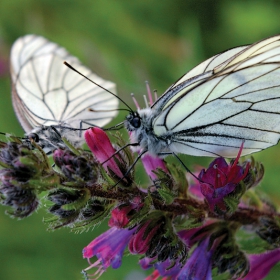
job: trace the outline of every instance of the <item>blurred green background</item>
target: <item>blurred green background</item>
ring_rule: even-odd
[[[12,43],[20,36],[30,33],[41,35],[62,45],[100,76],[117,83],[119,95],[132,105],[130,95],[131,91],[140,97],[145,93],[145,80],[149,80],[152,89],[156,88],[160,94],[180,76],[200,62],[224,50],[240,45],[249,44],[272,35],[280,33],[280,22],[279,17],[280,1],[237,0],[233,1],[227,0],[204,1],[200,0],[164,0],[158,1],[136,0],[132,1],[92,0],[75,1],[71,0],[0,0],[0,88],[1,92],[0,111],[0,131],[22,135],[23,131],[17,121],[11,104],[9,72],[8,68],[9,52]],[[4,214],[5,208],[1,206],[0,223],[0,279],[6,280],[17,279],[56,279],[82,279],[81,270],[87,266],[87,262],[82,259],[81,251],[91,240],[104,230],[104,225],[86,233],[75,234],[66,229],[48,233],[42,220],[46,212],[42,209],[25,220],[17,221]],[[279,176],[280,172],[280,149],[279,145],[255,155],[256,158],[264,163],[266,170],[266,175],[261,187],[271,196],[275,202],[280,204]],[[137,258],[130,256],[124,259],[123,266],[117,271],[110,270],[99,279],[144,279],[144,272],[138,272]],[[185,156],[185,162],[190,167],[194,164],[206,164],[210,159],[196,158]],[[279,279],[276,268],[267,279]],[[114,123],[118,123],[125,117],[122,113]]]

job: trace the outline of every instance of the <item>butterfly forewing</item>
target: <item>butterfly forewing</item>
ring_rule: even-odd
[[[118,100],[112,95],[71,70],[62,63],[66,61],[79,71],[103,87],[116,94],[116,87],[114,83],[105,80],[92,73],[89,69],[82,65],[76,57],[70,55],[65,49],[54,43],[42,37],[34,35],[27,35],[18,39],[14,44],[11,51],[11,72],[13,87],[12,91],[13,105],[18,118],[24,129],[27,132],[38,126],[61,125],[69,126],[73,128],[80,128],[81,121],[85,122],[83,128],[89,127],[91,125],[103,126],[109,122],[117,113]],[[108,110],[105,112],[97,112],[104,110]]]
[[[237,47],[216,55],[212,57],[201,63],[189,71],[176,81],[173,85],[169,87],[163,95],[153,104],[152,108],[160,108],[161,110],[165,108],[181,96],[197,85],[202,83],[209,78],[213,77],[213,69],[219,65],[223,63],[242,51],[248,47],[243,46],[241,47]]]
[[[249,154],[276,144],[279,140],[280,134],[280,60],[280,36],[276,36],[246,47],[236,48],[214,57],[201,64],[186,74],[193,73],[200,75],[199,67],[203,74],[212,68],[212,74],[193,86],[189,85],[195,77],[174,86],[172,95],[168,91],[164,94],[170,98],[165,100],[164,109],[154,119],[153,124],[154,132],[157,137],[164,138],[171,134],[172,141],[169,149],[176,152],[200,156],[220,156],[235,157],[243,140],[245,140],[245,145],[242,154]],[[217,66],[215,61],[222,63]],[[185,87],[179,86],[185,83]],[[233,57],[226,56],[233,55]]]
[[[237,47],[224,52],[216,55],[212,57],[201,63],[189,71],[173,84],[172,87],[174,87],[185,81],[189,80],[198,75],[200,75],[209,71],[212,71],[214,68],[223,63],[230,57],[232,57],[239,53],[243,50],[246,49],[246,45],[241,47]]]
[[[217,66],[214,70],[214,74],[220,73],[220,74],[231,71],[233,69],[237,70],[237,65],[239,69],[255,65],[259,63],[271,63],[275,62],[278,63],[279,61],[280,35],[260,41],[245,48],[239,53],[231,57],[231,58]],[[233,66],[233,68],[230,67]]]

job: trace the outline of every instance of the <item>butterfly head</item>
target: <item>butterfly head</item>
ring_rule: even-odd
[[[129,132],[134,131],[140,128],[142,124],[141,118],[138,112],[131,112],[126,118],[125,122],[125,126]]]

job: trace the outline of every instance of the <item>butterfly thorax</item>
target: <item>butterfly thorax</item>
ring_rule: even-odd
[[[168,150],[167,143],[165,140],[156,136],[154,132],[152,123],[156,115],[154,111],[150,108],[144,108],[146,109],[141,109],[136,112],[131,112],[126,118],[124,124],[126,128],[130,134],[131,143],[138,143],[142,151],[146,150],[150,153],[154,155],[159,155],[159,154]]]

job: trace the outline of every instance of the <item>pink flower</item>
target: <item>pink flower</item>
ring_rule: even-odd
[[[109,226],[112,227],[122,228],[126,226],[129,222],[130,221],[133,214],[133,213],[137,212],[143,207],[143,203],[141,201],[140,197],[136,197],[133,199],[133,203],[128,204],[124,205],[122,204],[112,210],[111,215],[111,217],[108,223]]]
[[[145,169],[147,173],[152,180],[156,180],[157,179],[157,175],[152,171],[156,171],[158,167],[166,172],[168,172],[168,170],[163,159],[157,157],[153,157],[153,156],[147,153],[141,158],[141,159]]]
[[[105,132],[101,129],[97,127],[96,127],[88,129],[85,133],[85,139],[87,144],[94,155],[97,161],[102,164],[106,171],[110,170],[116,174],[119,178],[123,178],[123,174],[120,169],[116,162],[112,156],[116,151],[112,145],[108,137]],[[120,161],[120,157],[117,155],[114,156]]]
[[[158,232],[158,230],[160,226],[160,224],[157,225],[152,227],[152,230],[151,227],[151,221],[147,221],[144,225],[142,225],[138,231],[134,234],[129,243],[129,249],[132,254],[144,254],[149,249],[151,241],[153,238]]]

